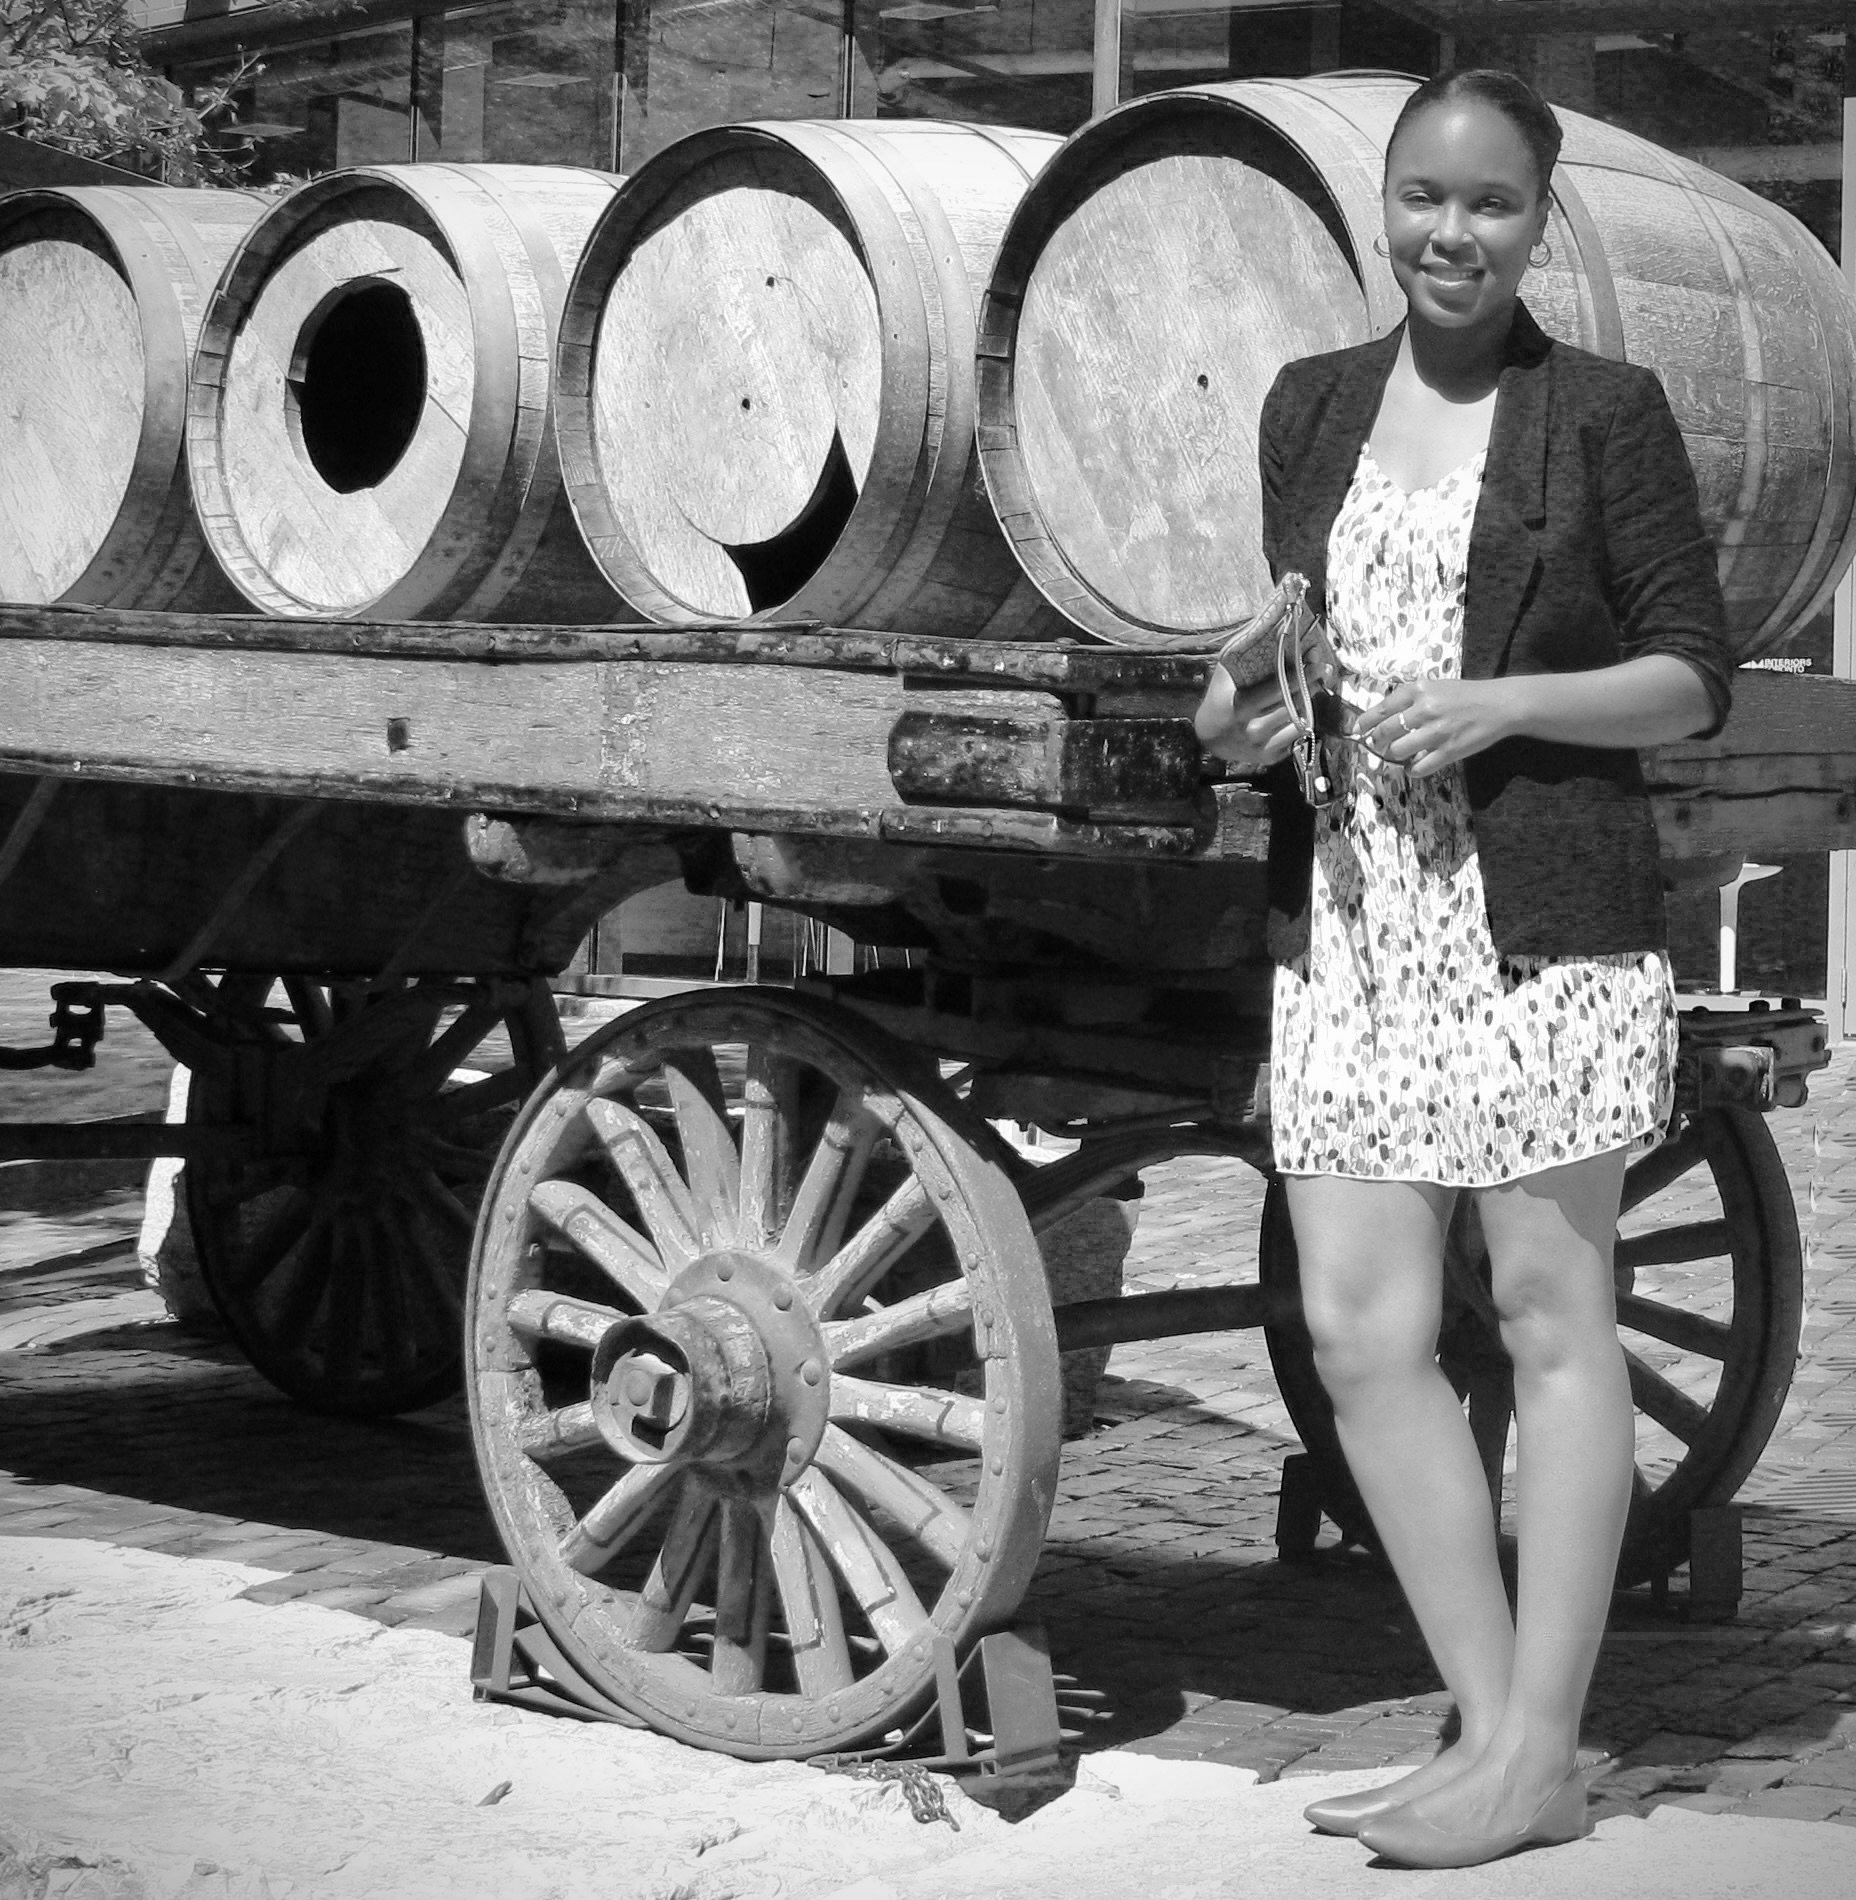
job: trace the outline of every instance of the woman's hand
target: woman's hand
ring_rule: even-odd
[[[1434,679],[1401,684],[1376,704],[1354,716],[1349,733],[1380,755],[1405,767],[1417,778],[1442,772],[1520,730],[1514,683],[1506,679],[1478,680]]]
[[[1506,737],[1525,737],[1578,746],[1635,748],[1665,744],[1705,729],[1714,717],[1714,700],[1700,671],[1682,658],[1661,653],[1644,655],[1604,668],[1561,674],[1517,674],[1489,680],[1428,680],[1403,684],[1353,719],[1350,734],[1419,776],[1432,775],[1473,756]]]
[[[1288,757],[1297,734],[1274,678],[1245,689],[1237,689],[1223,667],[1215,665],[1193,722],[1203,748],[1244,772],[1260,772]]]

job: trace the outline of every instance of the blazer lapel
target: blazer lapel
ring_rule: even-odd
[[[1403,324],[1395,332],[1352,350],[1322,412],[1294,480],[1290,511],[1295,530],[1287,564],[1299,569],[1307,579],[1319,611],[1325,611],[1327,546],[1330,530],[1349,488],[1362,446],[1371,429],[1399,349]]]
[[[1524,307],[1518,305],[1509,338],[1508,359],[1500,375],[1482,483],[1468,553],[1462,671],[1469,678],[1493,677],[1505,654],[1540,561],[1538,538],[1545,524],[1546,450],[1549,388],[1548,341]]]

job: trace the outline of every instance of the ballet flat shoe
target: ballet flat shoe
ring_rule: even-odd
[[[1315,1801],[1303,1810],[1304,1819],[1317,1830],[1332,1835],[1356,1836],[1365,1823],[1401,1805],[1401,1798],[1382,1787]]]
[[[1377,1855],[1411,1869],[1461,1868],[1497,1860],[1529,1847],[1565,1844],[1590,1833],[1584,1775],[1575,1769],[1549,1796],[1526,1826],[1512,1833],[1491,1837],[1460,1835],[1438,1827],[1402,1806],[1370,1820],[1357,1831],[1359,1840]]]

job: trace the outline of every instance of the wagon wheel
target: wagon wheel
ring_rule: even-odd
[[[1802,1255],[1789,1184],[1769,1130],[1758,1112],[1717,1106],[1685,1116],[1671,1139],[1629,1167],[1614,1259],[1620,1327],[1636,1409],[1638,1468],[1618,1577],[1622,1588],[1665,1574],[1688,1555],[1688,1513],[1730,1499],[1758,1460],[1777,1422],[1791,1379],[1802,1319]],[[1466,1406],[1498,1503],[1512,1425],[1512,1379],[1488,1303],[1488,1261],[1466,1196],[1452,1227],[1439,1358]],[[1270,1353],[1290,1416],[1321,1470],[1324,1506],[1346,1536],[1370,1542],[1371,1522],[1345,1469],[1329,1404],[1315,1372],[1308,1334],[1297,1317],[1269,1328]],[[1281,1184],[1273,1184],[1265,1204],[1260,1256],[1263,1279],[1293,1294],[1297,1270],[1293,1238]]]
[[[229,1050],[223,1062],[196,1067],[189,1097],[189,1122],[257,1132],[255,1158],[194,1160],[183,1170],[203,1281],[234,1339],[265,1377],[309,1408],[341,1416],[381,1416],[418,1409],[454,1392],[461,1378],[463,1304],[471,1231],[490,1163],[517,1105],[556,1057],[560,1031],[545,984],[424,982],[377,990],[284,977],[278,1007],[266,1006],[274,979],[233,975],[221,981],[211,1019]],[[459,1069],[485,1070],[474,1079],[458,1079]]]
[[[472,1423],[483,1480],[503,1540],[545,1625],[590,1681],[664,1733],[747,1757],[797,1756],[847,1746],[893,1728],[933,1687],[937,1635],[959,1645],[1008,1619],[1035,1569],[1052,1497],[1059,1449],[1055,1338],[1036,1246],[1011,1185],[959,1104],[916,1056],[844,1013],[782,992],[745,990],[647,1005],[590,1039],[525,1109],[492,1177],[473,1261],[470,1306]],[[965,1396],[911,1372],[911,1345],[963,1337],[983,1364],[983,1397]]]

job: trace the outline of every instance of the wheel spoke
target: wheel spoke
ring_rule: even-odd
[[[663,1068],[682,1151],[683,1172],[694,1208],[701,1241],[707,1249],[729,1245],[737,1241],[741,1172],[716,1063],[710,1050],[680,1050],[665,1058]]]
[[[597,1573],[635,1533],[659,1499],[661,1488],[673,1476],[674,1468],[666,1465],[639,1465],[629,1470],[603,1494],[561,1541],[558,1555],[572,1570],[589,1575]]]
[[[764,1249],[776,1238],[788,1212],[792,1131],[797,1101],[798,1067],[792,1060],[774,1055],[764,1044],[754,1043],[748,1049],[745,1068],[740,1166],[739,1215],[740,1244],[751,1249]]]
[[[403,1236],[404,1258],[427,1287],[442,1317],[443,1327],[455,1338],[461,1329],[466,1276],[463,1259],[440,1243],[427,1224],[417,1218],[418,1207],[405,1202],[400,1227]]]
[[[858,1088],[842,1088],[797,1189],[774,1257],[795,1274],[811,1270],[819,1260],[836,1251],[870,1155],[883,1126]]]
[[[418,1357],[418,1341],[406,1296],[406,1281],[409,1238],[391,1201],[377,1209],[379,1228],[372,1271],[368,1278],[369,1308],[374,1314],[382,1374],[396,1385],[411,1377]]]
[[[687,1476],[663,1545],[637,1601],[628,1632],[629,1647],[660,1654],[674,1648],[699,1584],[712,1562],[717,1533],[717,1499],[712,1489],[695,1477]]]
[[[352,1383],[357,1376],[362,1346],[362,1330],[366,1283],[372,1264],[371,1251],[359,1221],[346,1221],[334,1228],[332,1235],[332,1262],[327,1313],[323,1329],[323,1375],[330,1385],[339,1389]]]
[[[227,1293],[249,1297],[266,1281],[289,1252],[304,1238],[312,1217],[312,1201],[301,1188],[291,1188],[282,1202],[265,1217],[262,1225],[247,1244],[235,1250],[227,1263]]]
[[[302,1242],[295,1250],[272,1323],[265,1329],[288,1352],[296,1354],[328,1287],[334,1263],[331,1245],[332,1211],[325,1201],[318,1209]]]
[[[582,1401],[562,1407],[527,1414],[513,1427],[512,1436],[517,1449],[524,1455],[537,1462],[596,1446],[604,1442],[590,1403]]]
[[[501,1022],[501,1012],[492,1004],[480,1001],[468,1005],[450,1025],[440,1033],[425,1052],[404,1069],[401,1080],[402,1089],[409,1097],[427,1096],[439,1090],[468,1053],[479,1045]]]
[[[322,986],[305,977],[287,976],[283,979],[285,992],[304,1039],[311,1040],[327,1034],[333,1026],[334,1014],[328,995]]]
[[[669,1281],[657,1256],[641,1235],[609,1209],[593,1192],[570,1182],[557,1180],[540,1183],[529,1195],[529,1206],[583,1255],[602,1270],[635,1305],[645,1311],[655,1310]]]
[[[834,1421],[863,1423],[919,1441],[971,1453],[982,1448],[985,1407],[978,1399],[938,1389],[874,1382],[836,1373],[831,1382],[830,1413]]]
[[[762,1687],[772,1602],[772,1581],[766,1525],[754,1504],[745,1498],[729,1497],[722,1505],[715,1605],[715,1632],[711,1668],[712,1687],[719,1694],[747,1694]]]
[[[971,1325],[971,1294],[964,1280],[954,1280],[928,1289],[868,1315],[846,1321],[828,1322],[824,1328],[834,1370],[937,1337],[967,1332]]]
[[[1696,1120],[1688,1123],[1676,1138],[1665,1142],[1627,1170],[1621,1198],[1620,1215],[1628,1213],[1652,1197],[1662,1192],[1705,1159],[1705,1149],[1700,1121]]]
[[[640,1217],[665,1266],[672,1273],[680,1271],[701,1252],[700,1226],[691,1197],[661,1141],[637,1113],[623,1104],[597,1099],[588,1102],[585,1114],[634,1201]]]
[[[1633,1270],[1651,1266],[1683,1264],[1730,1255],[1732,1241],[1730,1225],[1724,1218],[1690,1222],[1617,1239],[1613,1262],[1618,1269]]]
[[[866,1506],[882,1509],[910,1536],[949,1569],[955,1567],[972,1530],[968,1514],[935,1485],[836,1426],[826,1429],[815,1460],[842,1487],[857,1496]]]
[[[883,1277],[926,1235],[934,1223],[934,1211],[925,1186],[919,1177],[910,1176],[826,1263],[801,1283],[804,1295],[814,1314],[826,1319],[862,1301]]]
[[[528,1092],[529,1080],[518,1066],[512,1066],[453,1089],[443,1089],[428,1101],[424,1114],[435,1125],[447,1126],[486,1114],[520,1100]]]
[[[790,1496],[819,1540],[834,1569],[869,1622],[884,1650],[892,1655],[921,1636],[929,1624],[927,1613],[892,1553],[816,1466],[807,1470],[790,1488]]]
[[[1733,1336],[1730,1324],[1668,1306],[1636,1294],[1620,1294],[1617,1299],[1618,1324],[1692,1354],[1725,1361]]]
[[[1707,1424],[1709,1412],[1636,1355],[1626,1350],[1625,1355],[1633,1401],[1636,1407],[1685,1445],[1692,1446]]]
[[[515,1332],[531,1340],[549,1340],[593,1350],[609,1329],[624,1317],[615,1309],[572,1297],[534,1289],[513,1295],[506,1310],[506,1323]]]
[[[777,1500],[770,1544],[774,1574],[801,1693],[814,1697],[830,1695],[851,1686],[854,1674],[835,1585],[826,1560],[813,1535],[785,1495]]]
[[[452,1189],[433,1172],[427,1168],[416,1177],[415,1182],[419,1205],[429,1209],[460,1233],[468,1244],[475,1231],[475,1216]]]

